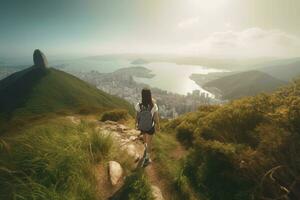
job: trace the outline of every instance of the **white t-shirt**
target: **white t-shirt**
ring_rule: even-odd
[[[156,103],[155,104],[154,102],[153,107],[151,110],[152,118],[154,116],[155,112],[158,112],[158,107]],[[135,107],[135,110],[138,112],[142,111],[140,109],[140,103],[137,103]]]

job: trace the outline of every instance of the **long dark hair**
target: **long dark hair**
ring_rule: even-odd
[[[153,104],[151,90],[147,88],[143,88],[145,89],[142,89],[141,96],[142,94],[142,105],[146,107],[148,107],[150,104],[151,109],[154,105]]]

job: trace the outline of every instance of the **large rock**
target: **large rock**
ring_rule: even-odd
[[[48,65],[48,63],[45,55],[38,49],[36,49],[33,54],[33,58],[34,64],[36,67],[46,68]]]
[[[126,150],[128,155],[132,157],[136,160],[137,160],[141,157],[137,150],[136,146],[133,144],[129,144],[127,145],[126,145],[122,148],[125,150]]]
[[[151,187],[153,198],[154,196],[154,200],[164,200],[161,190],[156,186],[152,185]]]
[[[123,174],[123,170],[121,166],[118,162],[114,161],[109,161],[109,174],[111,183],[113,186],[117,185],[117,184],[121,178]]]

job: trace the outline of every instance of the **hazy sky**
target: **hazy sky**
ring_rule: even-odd
[[[31,55],[34,48],[40,48],[48,55],[61,55],[66,56],[71,55],[82,56],[109,53],[162,53],[207,56],[242,57],[259,57],[263,56],[286,57],[300,56],[300,0],[294,0],[80,0],[0,0],[0,58]]]

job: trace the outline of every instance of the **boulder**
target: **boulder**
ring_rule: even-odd
[[[127,135],[139,136],[140,135],[140,131],[132,129],[128,130],[127,130],[126,134],[127,132]]]
[[[153,198],[154,196],[154,200],[164,200],[161,190],[156,186],[152,185],[151,187]]]
[[[133,141],[137,140],[138,137],[136,136],[130,136],[129,139],[131,141]]]
[[[109,175],[111,183],[113,186],[117,185],[117,184],[121,178],[123,174],[123,170],[121,166],[118,162],[114,161],[109,161],[109,167],[108,165],[109,169],[108,168],[109,172]]]
[[[124,149],[127,151],[128,155],[132,157],[136,160],[140,158],[140,157],[139,153],[138,153],[136,148],[134,144],[128,144],[130,145],[125,145]]]
[[[128,139],[121,139],[120,144],[121,142],[121,146],[126,144],[130,142],[130,140]]]
[[[38,49],[36,49],[33,54],[33,56],[34,66],[44,68],[48,67],[48,62],[45,55]]]

